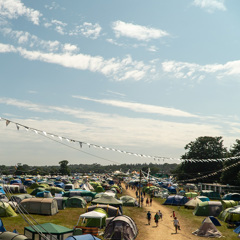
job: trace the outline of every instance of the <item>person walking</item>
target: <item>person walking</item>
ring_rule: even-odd
[[[141,199],[141,207],[143,207],[144,198],[142,196]]]
[[[159,216],[158,212],[157,211],[154,217],[155,223],[156,223],[156,227],[158,227],[158,222],[160,217]]]
[[[176,233],[175,231],[176,235],[177,234],[177,230],[180,230],[180,226],[179,221],[176,216],[175,218],[174,216],[173,224],[175,228]]]
[[[146,206],[149,206],[149,199],[147,197],[146,202]]]
[[[158,211],[159,219],[159,220],[163,220],[163,216],[160,210]]]
[[[151,219],[151,212],[149,210],[147,213],[148,225],[150,225]]]
[[[152,206],[152,197],[150,197],[150,206]]]

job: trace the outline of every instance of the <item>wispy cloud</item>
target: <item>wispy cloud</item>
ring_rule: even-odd
[[[234,76],[239,77],[240,71],[240,60],[236,60],[238,61],[230,61],[224,64],[214,64],[200,65],[195,63],[181,62],[171,61],[167,61],[162,63],[162,67],[163,71],[174,75],[174,77],[179,78],[183,78],[187,79],[187,78],[195,80],[201,80],[205,78],[207,74],[215,74],[215,76],[219,79],[220,79],[227,76]]]
[[[102,104],[109,105],[117,107],[125,108],[135,112],[147,113],[151,113],[169,116],[180,117],[192,117],[196,118],[198,116],[193,114],[176,109],[172,108],[162,107],[154,105],[140,104],[142,103],[127,102],[115,100],[100,99],[102,100],[96,99],[80,96],[74,96],[72,97],[84,100],[96,102]]]
[[[158,39],[170,35],[167,32],[159,29],[151,28],[139,25],[131,24],[133,23],[128,23],[121,21],[117,21],[112,24],[112,27],[115,33],[116,37],[126,37],[133,38],[138,40],[147,41],[154,39]]]
[[[0,0],[0,16],[1,16],[8,19],[16,19],[23,16],[26,17],[32,22],[37,25],[39,25],[40,21],[40,17],[43,15],[40,12],[31,8],[26,7],[20,0]]]
[[[211,13],[215,11],[216,10],[226,11],[227,9],[225,5],[225,0],[194,0],[193,5],[194,5],[203,9]]]
[[[94,23],[85,22],[81,25],[77,26],[74,30],[70,31],[69,35],[81,35],[87,37],[87,38],[96,39],[99,37],[102,29],[100,25],[98,23],[92,24]]]

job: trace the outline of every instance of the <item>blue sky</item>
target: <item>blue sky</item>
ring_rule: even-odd
[[[18,163],[33,165],[57,165],[60,160],[67,159],[71,164],[84,163],[98,163],[106,165],[111,163],[180,162],[177,160],[185,151],[183,146],[201,136],[222,136],[226,147],[230,147],[239,137],[240,129],[238,104],[240,73],[239,45],[240,33],[240,1],[209,0],[129,1],[81,1],[77,0],[67,1],[40,1],[0,0],[0,61],[1,65],[0,78],[0,117],[39,130],[41,134],[26,130],[22,126],[18,131],[12,122],[7,127],[4,120],[0,122],[0,158],[2,164],[11,165]],[[90,143],[80,148],[78,142]],[[67,140],[76,140],[75,144]],[[124,151],[137,154],[126,154]],[[157,159],[153,156],[166,158]]]

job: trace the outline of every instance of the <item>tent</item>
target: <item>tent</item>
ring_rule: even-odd
[[[100,192],[104,192],[104,190],[102,186],[100,185],[99,185],[95,187],[95,192],[99,193]]]
[[[39,232],[40,230],[43,234],[47,234],[47,235],[49,239],[55,239],[62,240],[67,238],[67,237],[72,235],[73,231],[73,229],[67,228],[63,226],[54,224],[52,223],[45,223],[43,224],[35,225],[34,228],[30,226],[24,228],[24,235],[28,237],[28,239],[36,240],[41,239],[42,239],[39,235],[37,231],[34,229],[38,229]],[[50,237],[52,238],[49,237],[49,232],[52,236],[53,235],[54,238]]]
[[[222,200],[223,210],[224,210],[228,208],[233,207],[238,205],[238,202],[231,200]]]
[[[30,198],[33,198],[33,196],[29,194],[20,194],[16,195],[12,195],[10,199],[8,200],[10,201],[17,202],[19,204],[22,200]]]
[[[0,193],[0,201],[8,202],[9,200],[5,194]]]
[[[74,189],[76,190],[71,190],[64,193],[63,196],[66,197],[80,196],[84,197],[82,196],[87,196],[92,198],[93,200],[94,196],[95,198],[96,192],[93,192],[85,190],[79,189]]]
[[[36,188],[29,194],[34,196],[39,192],[44,192],[45,190],[45,188],[39,187]]]
[[[133,197],[127,195],[125,196],[120,197],[120,199],[123,203],[123,206],[137,206],[138,204],[137,200]]]
[[[213,217],[214,216],[209,216],[210,220],[212,221],[215,226],[221,226],[221,225],[217,218]],[[204,219],[203,222],[208,218],[208,217]]]
[[[223,200],[227,200],[240,201],[240,194],[238,193],[231,193],[224,195],[222,199]]]
[[[178,193],[177,192],[175,187],[171,186],[167,187],[167,188],[169,192],[169,193],[174,194]]]
[[[135,239],[138,233],[138,230],[136,225],[132,218],[128,217],[130,216],[123,215],[121,216],[119,216],[112,218],[106,227],[103,235],[104,239],[109,239],[120,240],[122,239],[127,240],[131,240]]]
[[[109,196],[116,197],[116,193],[110,190],[109,190],[105,192],[97,193],[95,196],[95,198],[99,198],[103,195],[108,195]]]
[[[211,200],[221,200],[220,194],[217,192],[215,192],[211,190],[202,190],[200,193],[201,196],[205,196],[209,198]]]
[[[67,200],[69,198],[65,197],[54,197],[54,199],[56,199],[59,211],[60,210],[62,210],[66,208]]]
[[[17,215],[13,209],[12,209],[11,205],[5,202],[0,201],[0,217],[12,217],[17,216]]]
[[[6,194],[2,186],[0,186],[0,193],[5,194]]]
[[[3,240],[14,240],[12,239],[16,240],[20,240],[29,239],[25,236],[20,234],[18,234],[11,232],[5,231],[7,232],[0,232],[0,239]]]
[[[195,197],[196,198],[193,198],[186,203],[185,204],[184,206],[187,208],[193,208],[194,209],[198,204],[202,202],[199,198]]]
[[[64,192],[65,191],[61,188],[57,187],[49,187],[45,188],[45,190],[50,191],[52,195],[55,195],[57,193],[63,194]]]
[[[218,238],[222,236],[222,235],[217,229],[209,217],[207,217],[203,222],[199,229],[198,229],[191,234],[193,234],[200,237],[212,237],[217,238],[218,236]]]
[[[199,216],[212,216],[217,217],[220,213],[222,210],[222,203],[217,201],[211,201],[207,202],[203,202],[198,204],[193,213],[194,215]]]
[[[10,181],[10,185],[14,184],[18,185],[22,184],[22,181],[19,179],[15,179]]]
[[[49,215],[53,215],[57,213],[58,213],[58,207],[57,202],[55,199],[51,198],[33,198],[29,199],[24,199],[19,205],[19,207],[21,207],[25,208],[28,213],[32,214]]]
[[[179,195],[170,195],[163,204],[166,205],[174,205],[181,206],[188,202],[188,199],[186,197]]]
[[[81,219],[83,223],[84,222],[87,220],[86,226],[89,227],[97,227],[101,228],[106,225],[106,219],[107,215],[105,210],[101,209],[97,208],[99,209],[95,209],[94,211],[88,212],[85,213],[80,215],[77,223],[77,227],[78,226]]]
[[[184,196],[188,198],[189,199],[191,199],[196,197],[199,195],[195,192],[186,192]]]
[[[119,207],[123,205],[122,201],[118,200],[115,198],[111,196],[107,196],[106,195],[102,196],[99,198],[92,200],[92,204],[105,204],[117,207]]]
[[[209,201],[211,200],[207,197],[205,196],[198,196],[196,197],[202,201],[202,202]]]
[[[109,217],[113,217],[122,215],[122,213],[120,209],[119,208],[108,205],[97,204],[97,205],[88,206],[86,210],[88,212],[95,210],[97,208],[101,208],[105,210]]]
[[[79,196],[73,196],[75,197],[68,198],[66,205],[66,207],[73,208],[85,208],[87,204],[84,198]]]
[[[50,191],[45,191],[41,192],[38,192],[36,195],[36,197],[45,198],[53,198],[53,197]]]
[[[227,222],[229,223],[240,222],[240,206],[236,206],[234,207],[228,208],[221,212],[218,217],[221,221]]]
[[[102,240],[93,235],[89,234],[84,234],[86,235],[82,235],[70,236],[64,240]]]

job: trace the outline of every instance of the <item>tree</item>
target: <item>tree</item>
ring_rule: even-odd
[[[60,166],[60,173],[63,175],[70,175],[70,168],[69,170],[68,163],[70,163],[66,160],[63,160],[59,162]]]
[[[240,165],[237,165],[221,173],[221,183],[226,184],[235,185],[239,185],[240,181]],[[236,143],[230,148],[229,152],[229,156],[231,157],[235,157],[239,156],[239,158],[234,159],[225,161],[223,164],[223,168],[227,167],[235,163],[239,162],[240,158],[240,140],[238,139],[236,139]]]
[[[186,153],[182,157],[182,159],[192,159],[196,160],[213,159],[219,159],[227,156],[227,149],[223,146],[223,142],[222,137],[215,137],[205,136],[197,138],[195,141],[192,141],[185,146]],[[190,179],[202,176],[222,168],[222,162],[203,161],[199,161],[195,162],[187,161],[183,162],[181,167],[178,168],[179,175],[178,180],[181,174],[181,179]],[[219,175],[215,175],[204,179],[206,182],[210,182],[219,181]]]

